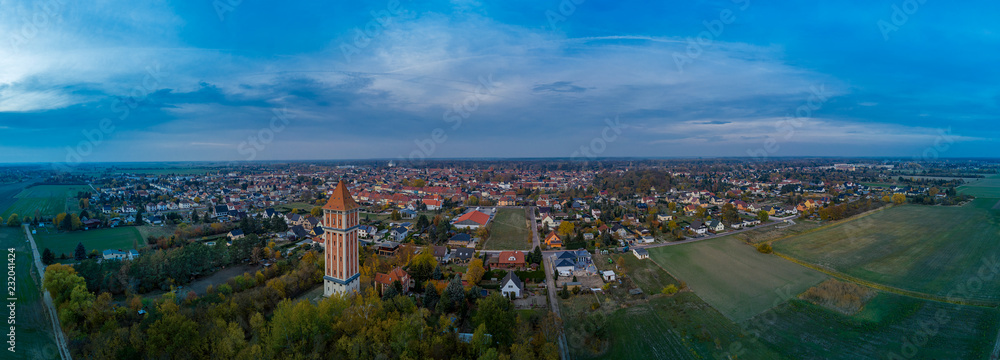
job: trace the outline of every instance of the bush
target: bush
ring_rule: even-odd
[[[761,253],[768,254],[772,254],[773,250],[770,244],[766,243],[762,243],[757,246],[757,250]]]
[[[661,293],[664,294],[668,295],[672,295],[678,292],[679,290],[677,286],[673,284],[667,285],[669,286],[664,287]]]

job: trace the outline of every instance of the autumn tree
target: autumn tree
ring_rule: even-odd
[[[477,285],[480,281],[485,273],[485,270],[483,264],[483,260],[479,258],[474,258],[469,264],[466,274],[467,279],[470,285]]]
[[[569,236],[574,230],[575,226],[571,221],[564,221],[558,226],[558,231],[561,235],[565,236]]]

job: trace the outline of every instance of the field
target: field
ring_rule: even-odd
[[[32,256],[22,228],[0,227],[0,246],[7,255],[7,249],[14,248],[16,258],[15,262],[16,270],[15,280],[16,316],[16,331],[17,351],[13,354],[6,351],[7,345],[4,346],[5,359],[58,359],[59,355],[52,334],[51,324],[42,299],[40,287],[36,281],[38,275],[32,266]],[[5,328],[4,335],[10,328]]]
[[[630,253],[605,255],[595,254],[594,261],[600,270],[613,270],[618,273],[626,272],[629,278],[635,285],[642,289],[645,293],[650,295],[659,293],[663,288],[671,284],[679,286],[679,282],[658,266],[654,262],[647,260],[640,260]],[[620,257],[624,266],[620,269],[615,269],[615,265],[606,264],[608,256],[616,263]]]
[[[37,210],[42,217],[52,217],[64,212],[79,212],[80,210],[76,197],[77,193],[82,191],[91,192],[92,188],[87,185],[42,185],[26,188],[15,196],[17,200],[4,211],[1,216],[6,218],[13,214],[17,214],[22,218],[29,216],[34,216]]]
[[[854,316],[846,316],[800,300],[793,300],[750,320],[748,325],[752,334],[759,330],[760,340],[789,358],[800,359],[814,358],[835,359],[985,359],[989,357],[998,329],[999,318],[997,309],[954,305],[917,299],[889,293],[880,293],[863,310]],[[906,341],[915,345],[906,347]]]
[[[136,241],[141,248],[145,244],[138,230],[133,227],[119,227],[119,228],[57,233],[51,229],[43,228],[34,236],[40,252],[47,247],[57,255],[66,254],[72,257],[77,244],[82,242],[88,253],[92,250],[102,251],[108,249],[120,249],[125,250],[134,248]]]
[[[958,207],[908,205],[895,207],[860,218],[773,243],[775,251],[809,263],[816,264],[867,281],[931,295],[944,296],[954,291],[953,298],[1000,303],[1000,281],[982,281],[979,272],[983,266],[1000,258],[1000,210],[993,210],[998,199],[978,199],[969,204]],[[977,282],[975,286],[965,286],[969,281]]]
[[[790,262],[773,255],[762,254],[752,247],[731,236],[687,244],[655,248],[650,250],[650,258],[684,282],[704,300],[728,318],[736,322],[741,322],[765,311],[795,296],[828,278],[825,274]]]
[[[531,247],[531,231],[528,226],[524,209],[500,208],[495,216],[490,225],[490,235],[484,246],[488,249],[493,250],[516,250],[527,249]]]
[[[963,194],[971,195],[983,198],[989,198],[1000,199],[1000,175],[996,175],[991,177],[974,181],[969,184],[958,187],[959,192]]]

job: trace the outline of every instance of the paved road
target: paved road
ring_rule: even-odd
[[[651,245],[636,245],[635,248],[655,248],[659,247],[677,245],[701,241],[737,234],[748,231],[755,230],[770,226],[774,226],[779,224],[783,224],[786,220],[793,219],[794,216],[790,217],[784,218],[776,218],[774,222],[741,229],[722,233],[709,235],[698,238],[693,238],[680,241],[659,243]]]
[[[64,334],[61,328],[60,322],[50,293],[42,288],[44,301],[48,309],[53,328],[53,332],[59,352],[63,360],[72,360]],[[24,229],[28,238],[33,255],[33,262],[39,273],[43,285],[45,268],[30,230],[29,226],[25,224]]]
[[[543,256],[543,261],[545,261],[546,284],[551,310],[557,316],[562,319],[561,313],[556,295],[556,283],[553,274],[554,265],[551,262],[551,256]],[[534,214],[534,207],[526,207],[531,226],[531,231],[533,238],[533,246],[531,250],[540,247],[540,241],[537,229],[537,225]],[[566,340],[564,329],[561,329],[559,337],[557,341],[560,353],[561,360],[569,360],[568,346]]]

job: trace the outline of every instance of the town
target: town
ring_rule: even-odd
[[[604,328],[616,308],[631,308],[660,298],[676,302],[691,292],[704,298],[683,301],[711,305],[723,316],[737,321],[758,304],[737,304],[699,292],[703,284],[682,274],[697,266],[673,261],[663,250],[723,242],[773,257],[775,241],[902,205],[932,208],[962,207],[977,198],[959,189],[990,181],[1000,164],[987,161],[924,163],[892,161],[846,163],[820,159],[795,159],[762,163],[734,160],[681,160],[605,161],[601,166],[572,169],[558,161],[450,162],[409,169],[389,162],[259,164],[235,167],[194,163],[184,167],[142,168],[98,166],[79,173],[55,174],[37,168],[7,168],[10,187],[21,190],[1,216],[11,230],[24,226],[53,278],[77,273],[88,291],[111,312],[132,309],[121,321],[134,322],[163,311],[164,301],[193,306],[203,301],[214,302],[261,285],[275,289],[277,297],[320,304],[330,296],[373,293],[386,301],[402,295],[435,312],[460,314],[450,325],[460,343],[476,343],[485,333],[512,341],[514,334],[500,334],[496,328],[477,329],[462,299],[486,299],[496,292],[509,302],[510,309],[530,315],[533,331],[550,331],[540,324],[561,322],[563,330],[545,335],[549,341],[533,350],[539,357],[586,356],[618,345]],[[278,280],[318,266],[326,266],[324,280]],[[84,335],[91,324],[63,324],[72,339]],[[808,293],[823,273],[821,269],[797,284]],[[56,284],[52,290],[59,308],[75,308],[73,298],[59,296]],[[705,258],[723,267],[739,253],[733,248],[721,259]],[[96,354],[93,343],[72,349],[83,354]],[[68,319],[92,316],[82,310],[66,311]],[[350,238],[357,238],[356,254],[347,251]],[[710,283],[723,274],[708,274],[701,281]],[[858,296],[851,291],[827,296]]]

